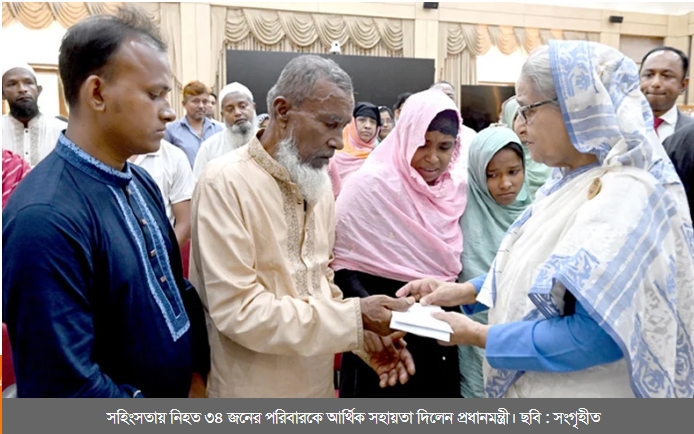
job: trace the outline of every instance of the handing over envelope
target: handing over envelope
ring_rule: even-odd
[[[453,331],[449,324],[433,317],[431,313],[438,312],[444,312],[439,306],[423,306],[419,303],[414,303],[407,312],[392,312],[392,317],[390,325],[391,329],[402,331],[447,342],[450,342],[450,335]]]

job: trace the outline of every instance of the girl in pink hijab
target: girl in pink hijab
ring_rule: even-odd
[[[395,128],[371,154],[362,167],[343,183],[336,205],[336,238],[332,268],[336,272],[335,281],[347,297],[364,297],[377,294],[392,296],[407,282],[428,277],[455,282],[460,272],[463,241],[459,220],[466,206],[466,187],[463,181],[453,176],[451,170],[461,156],[460,129],[461,117],[453,101],[440,91],[430,90],[410,96]],[[340,390],[340,397],[460,397],[457,348],[439,346],[436,340],[409,335],[407,341],[418,372],[405,384],[380,390],[378,377],[357,356],[343,354]]]

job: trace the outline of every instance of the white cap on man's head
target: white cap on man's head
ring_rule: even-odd
[[[17,69],[18,68],[23,69],[30,72],[33,76],[36,81],[36,74],[33,68],[28,64],[23,62],[19,62],[7,61],[8,62],[3,62],[2,77],[9,71],[13,69]]]
[[[225,97],[226,96],[232,93],[240,93],[247,96],[250,100],[250,101],[254,102],[253,94],[251,92],[247,87],[237,82],[233,82],[225,86],[221,91],[218,97],[218,101],[220,105],[221,105]]]

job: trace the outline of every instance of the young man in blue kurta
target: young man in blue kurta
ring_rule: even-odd
[[[157,186],[145,171],[126,162],[131,155],[157,151],[167,124],[175,117],[166,98],[172,79],[165,46],[147,18],[134,11],[121,11],[117,17],[92,17],[69,29],[61,45],[59,68],[71,114],[68,127],[60,137],[56,148],[19,185],[3,212],[3,321],[7,323],[13,352],[19,397],[186,397],[209,371],[209,351],[202,308],[195,290],[184,280],[179,249]]]

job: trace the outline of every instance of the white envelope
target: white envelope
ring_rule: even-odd
[[[410,325],[402,323],[395,322],[391,322],[390,328],[394,330],[398,330],[413,334],[424,337],[427,337],[446,342],[450,342],[450,333],[435,330],[427,328]]]
[[[403,331],[421,336],[428,337],[448,342],[450,341],[450,335],[453,331],[449,324],[444,321],[438,320],[432,316],[432,312],[444,312],[439,306],[426,306],[416,303],[406,312],[393,312],[390,326],[391,329]]]

